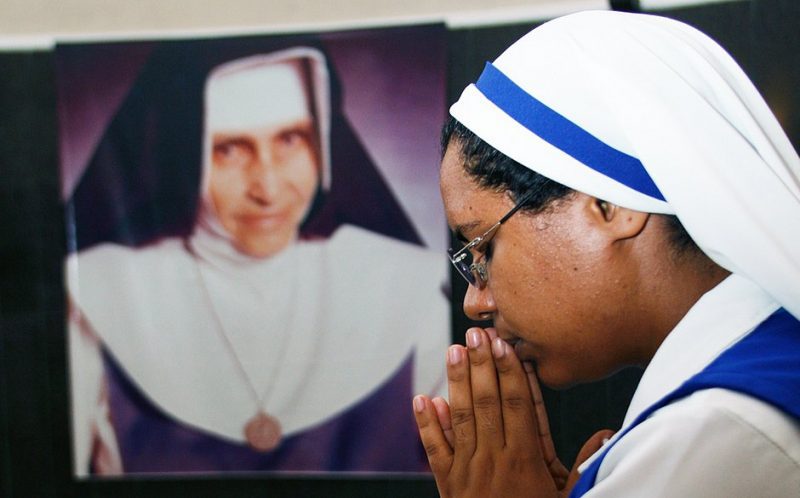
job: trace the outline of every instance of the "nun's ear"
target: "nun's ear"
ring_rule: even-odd
[[[624,239],[634,237],[640,233],[644,228],[649,217],[649,213],[634,210],[622,207],[608,201],[596,198],[592,198],[590,204],[590,210],[595,220],[616,239]]]
[[[616,206],[606,201],[600,199],[596,199],[595,201],[605,220],[609,222],[613,215],[613,211],[616,207]]]

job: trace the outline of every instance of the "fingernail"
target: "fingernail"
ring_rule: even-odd
[[[421,413],[424,410],[425,406],[425,402],[421,395],[420,397],[419,395],[413,398],[413,405],[414,409],[417,413]]]
[[[499,338],[495,338],[492,342],[492,351],[495,358],[499,359],[505,356],[506,352],[507,344],[506,342]]]
[[[448,350],[448,360],[451,365],[455,365],[459,363],[462,359],[462,350],[461,346],[456,345],[452,345]]]
[[[474,349],[479,347],[481,343],[481,336],[480,332],[476,329],[472,329],[467,332],[467,343],[469,347]]]

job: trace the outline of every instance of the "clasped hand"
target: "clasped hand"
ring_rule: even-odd
[[[447,366],[449,402],[441,398],[414,397],[414,411],[421,438],[440,494],[443,498],[492,497],[567,497],[578,477],[577,466],[601,446],[603,439],[610,437],[612,431],[600,431],[587,441],[579,454],[572,472],[568,471],[556,456],[540,388],[532,365],[520,362],[511,346],[497,336],[493,329],[472,328],[467,333],[467,346],[453,345],[447,351]]]

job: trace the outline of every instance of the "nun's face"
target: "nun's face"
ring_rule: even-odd
[[[593,198],[576,193],[554,203],[552,208],[538,214],[518,212],[502,225],[490,242],[487,253],[472,255],[476,262],[487,257],[488,283],[483,289],[470,286],[464,299],[464,311],[471,319],[482,320],[490,316],[499,336],[513,345],[522,360],[534,363],[541,381],[550,387],[566,387],[575,383],[599,379],[627,365],[637,363],[636,334],[628,334],[625,303],[631,302],[627,276],[618,264],[609,257],[607,236],[596,228]],[[515,205],[508,195],[481,187],[464,171],[462,157],[451,145],[443,159],[440,175],[440,186],[449,225],[461,240],[467,241],[482,234]]]
[[[259,69],[257,74],[227,76],[210,89],[207,104],[207,135],[211,143],[208,189],[216,215],[239,251],[255,257],[268,257],[282,250],[296,239],[300,226],[308,211],[319,184],[319,171],[314,122],[308,105],[303,79],[298,65],[276,64]]]

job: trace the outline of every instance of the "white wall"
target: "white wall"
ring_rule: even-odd
[[[54,39],[71,39],[122,38],[209,33],[275,32],[319,30],[443,21],[452,26],[486,25],[541,20],[580,10],[609,8],[610,0],[297,0],[6,0],[0,0],[0,49],[50,46]],[[644,11],[671,7],[742,0],[638,0]]]
[[[65,0],[0,0],[0,37],[7,45],[12,42],[23,43],[55,37],[62,38],[129,37],[132,33],[141,35],[183,32],[229,32],[274,30],[287,31],[398,24],[421,21],[446,21],[456,25],[507,22],[543,19],[578,10],[607,8],[609,0],[288,0]]]

